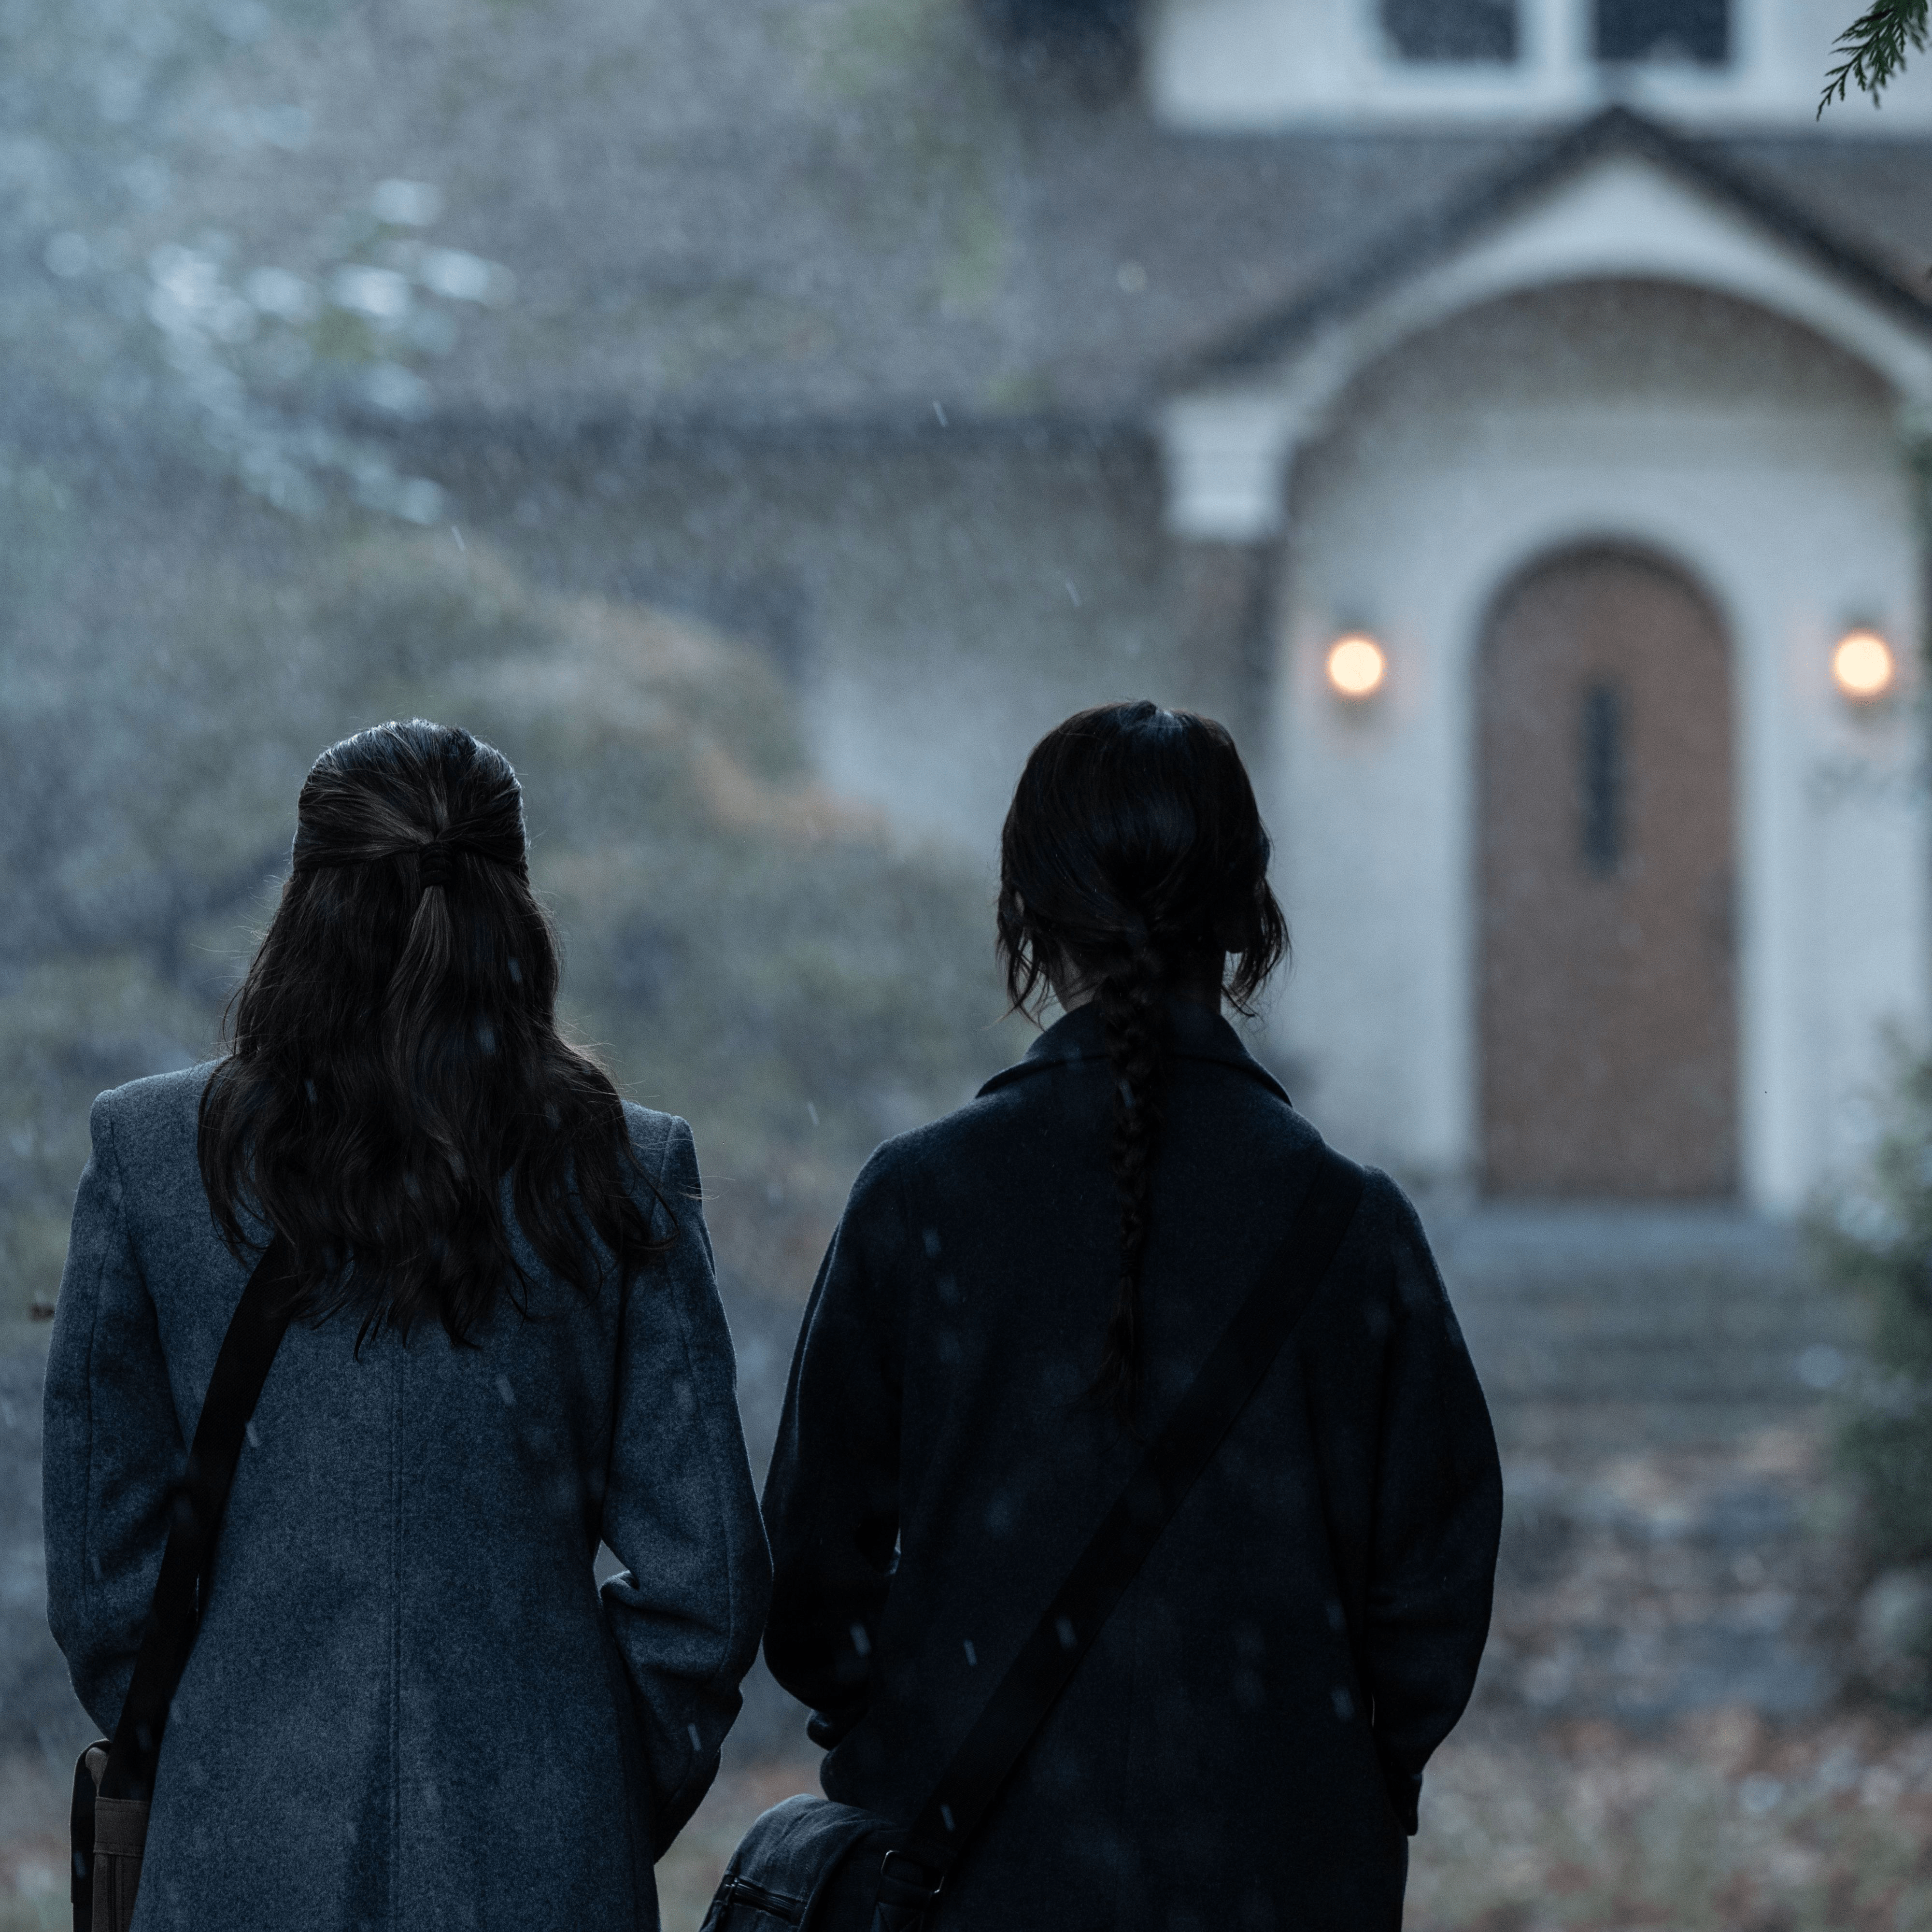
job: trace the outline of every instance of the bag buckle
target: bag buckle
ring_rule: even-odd
[[[880,1867],[881,1882],[920,1895],[926,1905],[937,1901],[944,1886],[944,1875],[934,1877],[908,1853],[896,1847],[885,1852]],[[904,1875],[893,1870],[895,1860],[908,1869]]]

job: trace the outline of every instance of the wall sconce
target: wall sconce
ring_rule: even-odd
[[[1882,636],[1871,628],[1858,628],[1848,632],[1834,647],[1831,659],[1832,678],[1840,694],[1852,703],[1862,705],[1875,702],[1890,692],[1896,681],[1897,668],[1892,649]]]
[[[1332,689],[1340,697],[1352,702],[1364,700],[1376,694],[1384,683],[1388,666],[1384,651],[1371,637],[1353,632],[1339,638],[1328,651],[1325,662],[1326,676]]]

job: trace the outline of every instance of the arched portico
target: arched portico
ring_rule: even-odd
[[[1927,1004],[1925,843],[1912,730],[1902,708],[1856,716],[1831,689],[1826,666],[1837,632],[1856,616],[1910,640],[1919,626],[1918,542],[1910,491],[1896,451],[1896,392],[1863,362],[1778,315],[1696,289],[1627,282],[1565,285],[1504,297],[1411,340],[1358,376],[1298,461],[1282,533],[1268,788],[1297,944],[1298,968],[1275,1022],[1300,1096],[1336,1135],[1416,1178],[1478,1186],[1484,1170],[1479,652],[1497,600],[1541,559],[1582,547],[1665,557],[1696,585],[1731,646],[1729,698],[1736,856],[1737,1171],[1747,1198],[1787,1209],[1860,1144],[1862,1106],[1883,1073],[1876,1044],[1884,1023],[1923,1026]],[[1323,653],[1340,627],[1372,628],[1389,654],[1387,687],[1366,705],[1348,705],[1324,685]]]
[[[1595,283],[1658,282],[1726,297],[1801,326],[1873,370],[1902,402],[1932,403],[1932,332],[1923,303],[1785,208],[1718,170],[1662,130],[1619,109],[1594,119],[1516,177],[1496,184],[1426,232],[1398,237],[1342,281],[1231,344],[1176,385],[1159,415],[1168,473],[1169,526],[1178,536],[1200,541],[1250,542],[1279,530],[1295,452],[1324,434],[1339,400],[1372,367],[1454,317],[1530,291]]]

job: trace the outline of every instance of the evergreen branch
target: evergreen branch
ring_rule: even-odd
[[[1928,5],[1932,0],[1873,0],[1873,4],[1837,38],[1832,51],[1844,58],[1829,71],[1818,110],[1819,118],[1833,98],[1844,100],[1851,86],[1870,94],[1876,107],[1881,90],[1904,69],[1909,48],[1922,52],[1927,48]]]

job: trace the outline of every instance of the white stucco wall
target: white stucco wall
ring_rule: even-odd
[[[1205,132],[1574,118],[1616,100],[1667,119],[1699,125],[1812,125],[1835,38],[1861,9],[1837,0],[1732,0],[1732,60],[1720,69],[1669,64],[1603,69],[1591,57],[1591,0],[1518,0],[1520,58],[1513,64],[1407,63],[1391,58],[1382,40],[1378,0],[1159,0],[1149,23],[1147,88],[1154,111],[1169,125]],[[1827,111],[1827,128],[1834,136],[1886,136],[1932,126],[1932,69],[1921,58],[1886,91],[1880,112],[1856,97]]]
[[[1928,1020],[1928,852],[1916,728],[1899,706],[1884,717],[1853,716],[1828,682],[1828,650],[1850,621],[1880,622],[1912,663],[1920,622],[1916,540],[1888,391],[1851,359],[1796,327],[1728,299],[1662,285],[1588,284],[1493,303],[1400,347],[1346,395],[1324,437],[1296,456],[1288,502],[1274,763],[1268,784],[1297,963],[1273,1024],[1310,1112],[1343,1145],[1424,1182],[1467,1180],[1478,1156],[1473,731],[1474,656],[1492,599],[1522,568],[1554,550],[1600,539],[1642,544],[1682,562],[1724,612],[1732,640],[1737,782],[1742,1168],[1748,1196],[1765,1208],[1793,1209],[1827,1173],[1858,1158],[1869,1096],[1882,1080],[1881,1028],[1923,1034]],[[1344,707],[1322,682],[1322,657],[1341,626],[1370,627],[1389,651],[1388,688],[1364,712]]]

